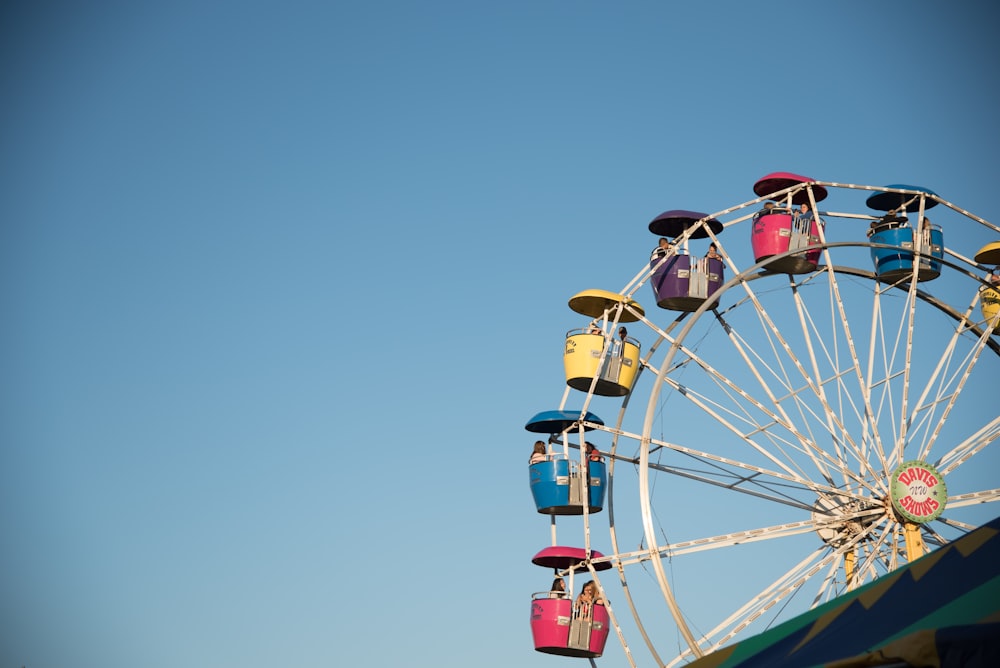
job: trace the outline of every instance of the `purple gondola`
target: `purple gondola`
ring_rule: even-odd
[[[692,258],[688,253],[655,254],[650,263],[652,271],[651,284],[658,306],[665,309],[689,312],[694,311],[714,295],[724,282],[724,265],[722,260],[714,258]],[[708,238],[710,229],[713,236],[722,233],[723,223],[702,212],[684,210],[668,210],[655,218],[647,226],[652,233],[665,238],[679,236],[703,220],[704,224],[693,230],[687,238],[692,239]],[[718,300],[714,300],[710,307],[718,307]]]

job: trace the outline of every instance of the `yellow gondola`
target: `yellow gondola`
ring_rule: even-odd
[[[631,337],[615,338],[613,332],[609,340],[603,329],[587,327],[568,331],[564,351],[564,365],[567,385],[575,389],[588,393],[593,385],[595,394],[603,396],[625,396],[631,391],[640,366],[639,360],[640,348],[639,342]],[[605,322],[629,323],[638,321],[644,314],[644,309],[636,302],[617,293],[595,289],[589,289],[574,295],[569,301],[570,308],[578,313]]]
[[[1000,331],[1000,319],[998,315],[1000,311],[1000,285],[993,284],[993,287],[984,287],[980,294],[980,306],[982,315],[987,325],[991,325],[996,331]],[[1000,242],[992,242],[979,250],[974,257],[975,261],[980,264],[1000,265]]]

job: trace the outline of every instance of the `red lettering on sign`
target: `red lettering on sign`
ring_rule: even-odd
[[[898,481],[903,484],[909,486],[915,479],[926,483],[930,486],[936,486],[938,482],[937,478],[931,473],[924,468],[911,467],[900,473],[898,477]]]
[[[938,502],[930,498],[920,503],[909,496],[901,498],[899,502],[904,509],[917,516],[928,516],[934,513],[939,506]]]

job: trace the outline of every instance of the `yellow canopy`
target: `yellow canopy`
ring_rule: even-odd
[[[979,250],[974,257],[976,262],[982,264],[1000,265],[1000,241],[988,244]]]
[[[606,311],[612,310],[619,304],[624,304],[633,309],[640,315],[644,315],[644,310],[635,300],[627,299],[621,294],[599,289],[589,289],[574,295],[569,301],[570,308],[576,312],[592,318],[603,317]],[[639,317],[627,310],[623,309],[618,322],[637,322]]]

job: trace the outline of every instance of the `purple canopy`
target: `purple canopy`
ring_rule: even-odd
[[[649,230],[656,235],[664,237],[676,237],[682,234],[687,229],[693,226],[700,220],[707,217],[706,213],[684,210],[669,210],[656,217],[649,224]],[[707,222],[707,227],[715,234],[719,234],[723,228],[723,223],[711,217]],[[692,234],[690,238],[708,238],[708,232],[705,227],[701,227]]]

